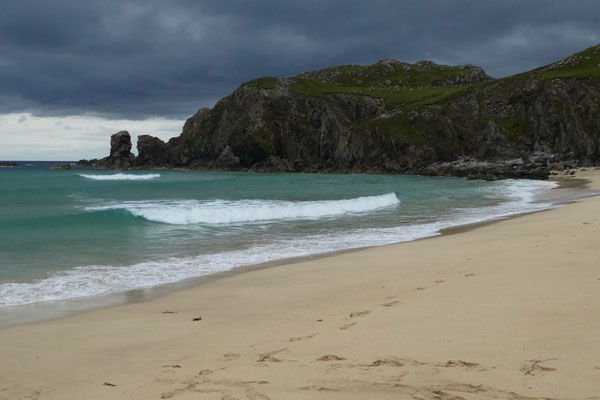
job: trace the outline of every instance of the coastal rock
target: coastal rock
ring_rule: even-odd
[[[54,170],[70,170],[72,169],[72,165],[70,164],[62,164],[58,163],[56,164],[55,164],[49,169]]]
[[[99,160],[94,163],[94,166],[101,168],[127,169],[133,165],[135,155],[131,153],[132,144],[130,135],[128,131],[121,131],[112,135],[110,143],[111,145],[109,156]]]
[[[131,152],[132,144],[130,135],[128,131],[121,131],[111,136],[111,143],[110,156],[114,159],[122,159],[131,158],[134,156]]]
[[[82,159],[76,162],[77,167],[78,166],[85,166],[87,167],[95,165],[93,164],[98,160],[92,160]]]
[[[148,135],[138,135],[137,145],[138,155],[134,163],[146,166],[162,166],[169,162],[169,152],[166,144],[161,139]]]
[[[526,178],[545,179],[552,168],[600,165],[600,83],[586,66],[591,59],[600,61],[600,46],[594,46],[562,62],[499,80],[492,80],[481,68],[470,65],[454,67],[423,60],[413,65],[386,58],[370,66],[348,65],[307,72],[291,78],[259,78],[245,83],[210,109],[203,108],[187,120],[179,136],[164,143],[158,139],[148,137],[137,144],[140,154],[133,163],[136,167],[213,168],[262,171],[399,173],[460,176],[478,179]],[[111,140],[111,156],[101,161],[107,166],[118,168],[132,164],[127,133]]]
[[[0,162],[0,167],[6,168],[17,167],[19,166],[19,164],[15,162]]]
[[[215,164],[219,167],[232,168],[240,166],[240,158],[235,155],[232,150],[230,146],[226,146],[223,150],[218,157]]]

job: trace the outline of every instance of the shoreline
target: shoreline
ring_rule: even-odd
[[[189,278],[178,281],[145,288],[133,289],[122,292],[113,292],[96,295],[55,301],[32,303],[23,305],[0,308],[0,330],[9,327],[45,322],[69,317],[92,311],[134,303],[144,302],[163,297],[172,293],[192,288],[237,274],[242,274],[256,270],[312,261],[373,248],[386,247],[470,231],[479,227],[560,207],[583,198],[591,197],[600,194],[589,187],[590,181],[576,176],[563,176],[559,175],[549,180],[556,182],[557,186],[548,190],[548,195],[543,200],[549,202],[554,206],[544,209],[497,217],[492,219],[458,225],[440,229],[437,234],[421,237],[407,241],[371,246],[342,249],[321,253],[273,260],[257,264],[243,265],[227,270]],[[551,194],[558,190],[564,190],[568,192],[561,196]],[[539,198],[536,202],[543,201]]]

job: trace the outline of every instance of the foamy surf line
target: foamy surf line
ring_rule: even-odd
[[[86,211],[95,211],[121,209],[150,221],[171,224],[183,225],[192,224],[227,224],[283,220],[308,219],[315,219],[339,216],[349,214],[364,213],[398,205],[400,201],[394,193],[389,193],[384,195],[374,196],[367,196],[349,199],[322,201],[300,201],[262,200],[239,200],[235,201],[219,200],[198,201],[194,200],[130,202],[100,206],[86,207]]]
[[[87,179],[103,181],[142,181],[160,178],[160,174],[127,174],[119,173],[117,174],[78,174],[79,176]]]
[[[213,254],[206,254],[184,258],[172,258],[165,260],[139,263],[123,267],[106,265],[94,266],[85,266],[57,273],[47,278],[27,283],[8,283],[0,284],[0,307],[8,307],[43,302],[58,301],[147,288],[229,270],[238,267],[260,264],[267,262],[327,253],[343,250],[405,242],[438,235],[443,229],[483,222],[520,214],[552,208],[554,204],[533,202],[536,192],[556,186],[549,182],[504,181],[499,189],[506,192],[510,200],[497,206],[466,209],[457,209],[455,214],[438,222],[414,225],[404,225],[388,228],[368,228],[343,232],[333,231],[329,233],[296,238],[292,240],[283,240],[264,245]]]

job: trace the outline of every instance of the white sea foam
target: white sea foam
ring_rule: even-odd
[[[119,173],[115,174],[79,174],[79,176],[88,179],[104,181],[141,181],[154,179],[160,177],[160,174],[130,174]]]
[[[303,219],[314,219],[339,216],[344,214],[369,212],[383,208],[397,205],[401,203],[393,192],[378,196],[368,196],[349,199],[322,201],[301,201],[259,200],[242,200],[234,201],[220,200],[198,201],[194,200],[127,202],[100,206],[86,207],[87,211],[118,209],[126,210],[136,216],[142,217],[150,221],[172,224],[228,224],[263,221]]]
[[[289,240],[277,240],[270,243],[242,249],[198,256],[145,262],[127,266],[85,266],[57,273],[47,278],[27,283],[8,283],[0,284],[0,306],[13,306],[41,302],[62,300],[144,288],[227,270],[244,265],[249,265],[287,258],[305,256],[347,249],[403,242],[438,235],[442,229],[500,218],[511,215],[551,208],[552,204],[532,202],[536,193],[554,186],[548,182],[514,181],[507,180],[489,188],[490,193],[503,193],[507,201],[497,206],[489,207],[456,209],[452,215],[445,219],[433,223],[406,225],[387,228],[368,228],[299,237]],[[353,199],[341,204],[348,210],[357,210]],[[389,195],[384,195],[387,203],[396,204],[392,200]],[[384,196],[373,196],[378,199]]]

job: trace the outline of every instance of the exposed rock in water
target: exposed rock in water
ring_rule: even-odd
[[[54,170],[70,170],[72,169],[72,165],[70,164],[62,164],[58,163],[56,164],[55,164],[49,169]]]
[[[0,167],[7,168],[18,167],[19,165],[18,163],[14,162],[0,162]]]
[[[595,46],[554,64],[514,76],[496,80],[489,78],[481,68],[470,65],[456,67],[439,65],[427,60],[412,65],[387,58],[370,66],[350,65],[303,73],[293,78],[259,78],[245,83],[210,109],[203,108],[186,121],[180,136],[165,142],[145,135],[138,140],[139,157],[132,159],[129,135],[124,131],[111,137],[111,155],[95,164],[103,167],[126,168],[169,167],[273,171],[404,173],[461,176],[474,179],[528,178],[545,179],[551,169],[598,165],[600,160],[600,46]]]
[[[97,160],[90,160],[82,159],[74,163],[78,166],[93,166]]]

